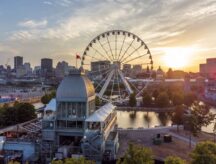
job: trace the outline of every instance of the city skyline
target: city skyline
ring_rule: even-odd
[[[206,1],[168,1],[150,1],[146,2],[142,1],[132,1],[110,0],[98,2],[94,0],[73,1],[65,0],[49,0],[31,1],[23,0],[18,2],[10,1],[2,1],[0,7],[0,19],[5,23],[1,25],[0,34],[0,50],[1,60],[0,64],[5,64],[8,58],[11,59],[9,64],[13,66],[13,56],[23,56],[25,61],[29,62],[34,66],[39,65],[41,58],[52,58],[55,66],[58,61],[66,60],[70,65],[75,65],[75,61],[76,53],[82,54],[88,43],[97,35],[105,31],[115,29],[121,29],[129,31],[140,36],[147,44],[150,48],[155,65],[155,70],[160,64],[165,70],[169,67],[176,69],[182,69],[188,71],[198,71],[200,63],[204,63],[207,58],[214,58],[216,52],[214,31],[216,24],[214,20],[216,12],[216,3],[210,0]]]

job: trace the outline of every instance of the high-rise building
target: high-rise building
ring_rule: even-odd
[[[53,74],[53,60],[48,58],[44,58],[42,59],[41,60],[41,75],[43,76],[47,76],[45,77],[49,76],[52,76]]]
[[[14,59],[14,69],[17,70],[17,68],[22,66],[23,64],[23,57],[19,56],[15,56]]]
[[[122,70],[125,76],[130,76],[131,72],[131,64],[124,64],[123,66],[123,70]]]
[[[63,61],[62,62],[58,62],[55,70],[55,76],[60,79],[62,79],[64,76],[69,74],[69,66],[67,62]]]
[[[133,65],[133,71],[136,75],[137,74],[142,72],[142,65],[136,64],[137,65]]]
[[[23,66],[26,72],[27,77],[28,76],[32,75],[32,69],[30,63],[24,63],[24,65]]]
[[[212,79],[216,79],[216,58],[209,58],[206,60],[206,64],[200,64],[200,73],[201,75]]]
[[[110,61],[106,60],[102,61],[99,61],[91,62],[91,71],[101,71],[108,70],[110,67]]]

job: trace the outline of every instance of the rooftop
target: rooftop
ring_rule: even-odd
[[[95,91],[94,87],[92,83],[87,77],[81,70],[74,70],[74,71],[70,73],[70,75],[64,78],[59,86],[57,90],[56,100],[59,101],[72,101],[81,102],[86,101],[91,97],[95,97]]]
[[[105,120],[110,113],[112,113],[116,106],[115,106],[110,103],[109,103],[105,104],[105,105],[101,107],[86,119],[87,122],[101,122],[105,121]]]

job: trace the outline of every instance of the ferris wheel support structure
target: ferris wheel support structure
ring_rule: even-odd
[[[127,100],[130,94],[135,93],[138,97],[144,89],[133,89],[135,86],[130,84],[125,76],[125,73],[129,73],[129,71],[122,71],[122,67],[126,66],[130,67],[133,65],[134,72],[130,74],[138,74],[144,64],[149,75],[150,76],[153,69],[153,63],[152,56],[148,47],[144,41],[139,37],[131,32],[120,30],[112,30],[100,34],[93,39],[91,41],[86,48],[83,53],[82,58],[81,65],[84,69],[89,70],[90,68],[88,75],[95,85],[96,95],[100,98],[104,100],[116,102],[121,102]]]

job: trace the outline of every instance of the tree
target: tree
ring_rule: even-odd
[[[45,95],[41,97],[41,102],[46,105],[47,104],[48,104],[51,99],[51,96],[47,94],[45,94]]]
[[[183,106],[176,106],[175,109],[174,113],[172,114],[172,118],[171,119],[173,123],[177,125],[177,130],[179,133],[179,125],[183,124],[184,114]]]
[[[143,95],[142,99],[143,97],[143,106],[146,107],[150,107],[152,104],[152,97],[146,92],[144,92]]]
[[[182,105],[184,102],[184,97],[182,93],[181,92],[177,92],[172,95],[172,99],[173,105],[176,105],[174,106],[178,105]]]
[[[197,101],[197,97],[195,93],[193,92],[188,92],[190,93],[186,93],[184,96],[184,104],[188,106],[191,106],[195,101],[196,99]]]
[[[95,164],[95,162],[93,161],[87,160],[84,158],[77,158],[79,159],[73,158],[67,158],[64,163],[65,164]]]
[[[156,99],[157,98],[159,94],[158,90],[154,90],[152,94],[152,96]]]
[[[216,123],[215,121],[213,129],[214,137],[214,144],[216,141]],[[216,118],[215,119],[216,121]]]
[[[136,100],[135,94],[133,92],[131,95],[130,93],[129,102],[129,106],[132,107],[136,106],[137,101]]]
[[[15,110],[17,122],[20,123],[28,121],[33,119],[37,117],[36,116],[35,109],[33,105],[29,103],[20,103],[15,106],[16,110]]]
[[[167,78],[173,78],[173,72],[172,68],[169,68],[166,74]]]
[[[200,104],[197,102],[192,105],[191,114],[187,117],[189,117],[189,121],[190,125],[189,123],[190,129],[191,131],[194,136],[197,136],[203,126],[207,126],[214,120],[215,116],[215,114],[213,114],[208,110],[210,109],[208,105],[204,104]]]
[[[25,122],[30,120],[36,118],[35,109],[33,105],[28,103],[17,103],[15,106],[11,107],[5,107],[1,108],[0,113],[0,127],[10,126],[11,125],[16,125],[14,124]]]
[[[216,144],[212,142],[208,141],[204,142],[201,142],[197,144],[195,148],[192,152],[191,154],[192,160],[191,164],[216,164]]]
[[[119,160],[118,159],[117,164],[153,164],[154,162],[153,157],[152,150],[148,148],[136,145],[134,145],[130,143],[129,146],[129,147],[126,153],[123,157],[123,161]]]
[[[66,158],[63,162],[62,160],[52,161],[51,164],[95,164],[95,162],[94,161],[86,160],[86,159],[82,157],[80,158]]]
[[[157,107],[161,107],[161,108],[169,106],[169,98],[166,92],[161,92],[156,99],[156,103]]]
[[[95,100],[95,104],[96,106],[100,106],[101,102],[99,97],[96,96]]]
[[[200,104],[197,102],[196,102],[192,105],[191,112],[186,118],[186,123],[190,132],[190,137],[189,135],[190,143],[189,142],[191,148],[191,133],[194,136],[199,136],[197,135],[201,132],[201,128],[204,126],[207,126],[214,120],[215,116],[215,114],[213,114],[210,112],[209,111],[209,106],[204,104]]]
[[[186,161],[180,158],[181,157],[172,156],[168,156],[167,158],[166,156],[165,163],[166,164],[186,164]]]

